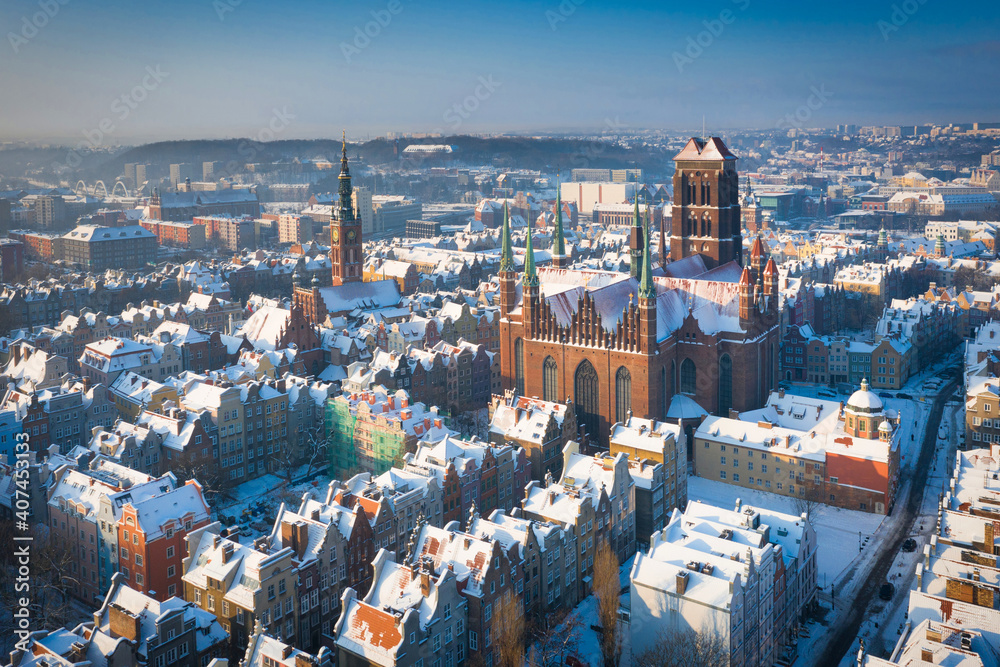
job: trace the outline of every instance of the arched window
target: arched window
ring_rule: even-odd
[[[631,407],[631,375],[627,368],[623,366],[618,369],[616,376],[616,420],[619,422],[624,422]]]
[[[554,359],[549,355],[545,360],[543,366],[543,400],[555,402],[558,401],[557,365]]]
[[[583,427],[584,431],[595,437],[599,434],[600,414],[599,378],[593,366],[588,360],[584,360],[576,369],[574,380],[574,400],[577,410],[578,424]]]
[[[685,394],[696,394],[696,367],[694,363],[691,359],[687,358],[682,362],[680,372],[680,380],[681,392]]]
[[[732,362],[729,354],[724,354],[720,357],[719,364],[720,372],[718,401],[719,405],[718,414],[727,417],[732,406]]]
[[[524,376],[523,353],[523,340],[519,338],[515,340],[515,390],[518,395],[524,395],[525,391]]]

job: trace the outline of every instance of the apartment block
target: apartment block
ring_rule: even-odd
[[[636,540],[641,544],[648,545],[650,535],[663,528],[668,517],[674,508],[683,508],[687,503],[687,452],[685,435],[679,425],[638,418],[631,416],[624,422],[616,423],[612,428],[610,440],[610,455],[614,457],[621,453],[628,457],[629,473],[635,485],[635,506]]]
[[[435,480],[442,493],[443,523],[465,519],[473,508],[484,513],[499,509],[506,512],[517,507],[522,491],[530,478],[530,468],[525,450],[512,444],[496,445],[475,438],[467,441],[449,436],[436,441],[420,441],[413,452],[403,456],[403,471]]]
[[[562,451],[567,443],[577,438],[577,424],[575,410],[563,403],[520,396],[509,390],[502,395],[494,395],[491,405],[490,440],[498,444],[511,442],[526,450],[531,463],[531,478],[541,481],[548,472],[557,477],[562,475]]]
[[[290,546],[273,553],[268,553],[224,537],[222,525],[215,521],[186,535],[186,553],[181,568],[185,600],[214,615],[231,637],[231,647],[241,653],[246,647],[257,621],[273,636],[283,640],[294,641],[297,636],[298,615],[295,602],[296,572],[292,561],[293,551]]]
[[[325,425],[331,463],[342,477],[362,470],[378,475],[401,463],[405,454],[414,451],[419,439],[438,439],[452,433],[444,424],[435,407],[427,408],[421,403],[412,404],[405,389],[390,393],[382,387],[376,387],[372,390],[356,393],[346,393],[329,399],[326,404]]]
[[[630,573],[632,648],[638,653],[650,647],[663,632],[712,629],[719,634],[729,655],[728,665],[751,667],[795,660],[793,630],[815,593],[817,540],[815,532],[805,516],[797,517],[740,505],[730,511],[693,501],[685,512],[675,511],[664,529],[653,535],[648,552],[637,554]]]
[[[884,407],[881,399],[863,380],[860,387],[846,403],[798,396],[781,390],[770,395],[765,408],[728,417],[707,417],[694,434],[693,467],[694,475],[735,485],[821,502],[840,507],[884,514],[891,510],[899,481],[900,449],[898,412]]]
[[[334,631],[337,650],[337,664],[341,667],[369,667],[373,664],[396,667],[415,667],[441,660],[446,664],[459,665],[468,658],[471,639],[467,629],[468,608],[466,600],[459,591],[459,581],[456,573],[446,570],[439,575],[435,573],[431,559],[422,559],[418,562],[398,562],[393,553],[382,549],[374,559],[371,566],[374,570],[373,583],[362,598],[352,587],[342,593],[342,611]]]

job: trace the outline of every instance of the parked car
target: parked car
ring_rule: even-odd
[[[897,395],[898,398],[909,400],[912,400],[913,397],[909,394],[900,392]]]
[[[893,395],[887,392],[879,392],[878,395],[882,398],[893,398]]]

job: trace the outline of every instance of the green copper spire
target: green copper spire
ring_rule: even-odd
[[[640,215],[640,210],[639,206],[638,193],[636,193],[635,198],[634,216],[633,225],[635,227],[639,227],[642,225]]]
[[[515,271],[510,233],[510,229],[509,212],[507,203],[505,201],[504,208],[504,215],[502,231],[502,248],[499,269],[500,272],[511,272]]]
[[[555,236],[553,243],[552,255],[555,257],[561,257],[566,255],[563,229],[560,184],[557,183],[557,194],[555,218]]]
[[[523,285],[528,286],[539,286],[539,280],[536,269],[533,251],[532,236],[532,229],[529,208],[527,223],[526,246],[526,253],[525,257]]]
[[[650,230],[648,224],[645,229],[645,239],[643,251],[641,275],[639,286],[639,299],[652,299],[656,297],[656,291],[652,276],[650,249]]]

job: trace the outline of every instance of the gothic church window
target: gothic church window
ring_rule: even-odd
[[[599,433],[600,413],[599,378],[592,364],[588,360],[584,360],[576,369],[574,381],[574,401],[576,405],[579,424],[583,427],[585,432],[593,435]]]
[[[681,363],[680,376],[681,392],[685,394],[696,394],[696,366],[692,360],[688,358]]]
[[[545,360],[543,366],[543,400],[553,402],[558,401],[557,365],[554,359],[549,355]]]
[[[616,395],[616,421],[623,422],[627,419],[627,414],[631,408],[631,375],[627,368],[623,366],[617,370],[615,387]]]
[[[518,395],[524,395],[525,391],[524,375],[523,356],[523,340],[519,338],[515,340],[515,390]]]

